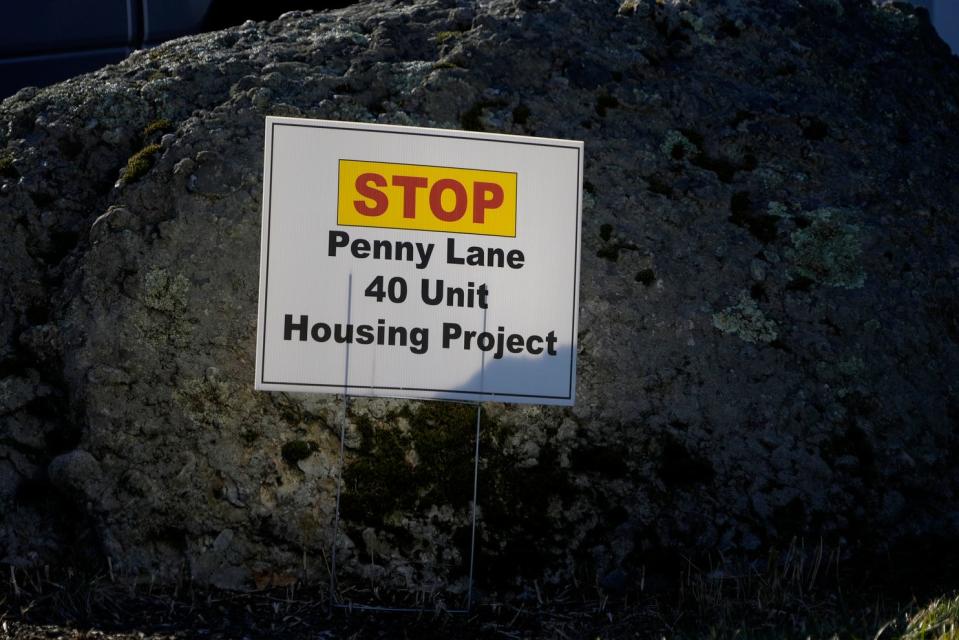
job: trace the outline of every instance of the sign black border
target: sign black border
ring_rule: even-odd
[[[565,396],[556,395],[469,391],[430,388],[336,384],[272,381],[265,380],[270,252],[271,240],[273,162],[276,127],[284,127],[362,131],[367,132],[490,142],[559,148],[576,152],[577,180],[581,200],[582,178],[581,146],[564,145],[515,140],[491,139],[479,137],[410,131],[379,130],[375,128],[348,126],[347,122],[341,125],[323,124],[309,124],[273,121],[271,125],[270,146],[270,176],[266,215],[267,233],[265,268],[262,335],[263,339],[260,363],[260,385],[284,385],[304,387],[322,387],[344,389],[381,389],[385,391],[421,391],[454,394],[470,397],[509,398],[537,398],[561,400],[571,400],[574,390],[573,385],[574,365],[578,340],[575,331],[578,296],[576,292],[578,287],[580,261],[579,257],[581,221],[581,201],[577,200],[574,245],[574,290],[571,329],[572,344],[570,349],[568,390]]]

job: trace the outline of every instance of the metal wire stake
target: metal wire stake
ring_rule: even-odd
[[[349,409],[349,395],[348,391],[350,379],[349,371],[350,357],[350,344],[346,343],[346,358],[344,372],[343,411],[340,423],[339,461],[337,470],[335,512],[332,542],[330,576],[330,603],[331,611],[336,602],[336,563],[338,532],[340,514],[341,492],[344,461],[345,432]],[[347,291],[347,323],[352,323],[352,272],[348,274]]]
[[[474,462],[473,497],[471,505],[471,541],[468,590],[466,609],[467,612],[471,612],[474,581],[474,571],[476,539],[476,524],[478,492],[479,453],[480,445],[481,413],[482,403],[477,402],[476,409],[476,418],[475,439]]]
[[[422,613],[425,608],[386,607],[362,604],[342,604],[337,601],[337,572],[336,567],[338,532],[340,514],[345,448],[345,433],[349,410],[350,397],[347,391],[349,382],[349,343],[347,343],[343,410],[340,422],[340,436],[338,466],[336,480],[336,494],[334,524],[331,548],[330,585],[330,596],[329,603],[331,611],[335,608],[353,609],[374,612],[399,612]],[[476,538],[476,525],[478,506],[478,482],[482,403],[476,402],[473,495],[471,506],[471,540],[467,600],[465,609],[447,609],[446,613],[465,614],[471,613],[473,596]],[[348,280],[347,319],[351,322],[352,272]],[[484,365],[481,369],[481,388],[483,388],[483,376],[486,370]],[[484,312],[484,331],[486,326],[486,317]]]
[[[338,531],[338,527],[340,512],[341,490],[344,461],[344,452],[345,432],[349,403],[349,396],[344,394],[344,406],[341,421],[339,452],[339,459],[337,473],[335,511],[331,556],[330,581],[330,604],[331,610],[336,604],[336,564]]]

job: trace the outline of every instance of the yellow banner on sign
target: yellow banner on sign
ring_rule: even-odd
[[[433,166],[347,160],[339,160],[337,221],[339,225],[406,229],[515,237],[517,173]]]

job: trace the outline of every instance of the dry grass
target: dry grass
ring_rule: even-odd
[[[394,615],[329,610],[325,591],[296,585],[250,593],[223,592],[194,585],[187,580],[162,588],[114,575],[109,566],[96,575],[38,570],[10,570],[0,595],[0,637],[17,639],[50,638],[122,640],[135,637],[162,640],[177,638],[416,638],[420,640],[447,638],[529,638],[609,640],[640,638],[688,640],[722,639],[757,640],[795,638],[799,640],[959,640],[959,596],[942,596],[919,603],[880,591],[867,593],[862,584],[844,577],[839,553],[820,544],[807,549],[798,541],[781,552],[771,552],[762,566],[738,566],[723,559],[703,567],[689,559],[669,586],[650,589],[644,573],[634,577],[634,588],[614,598],[583,578],[560,589],[547,589],[535,581],[521,592],[498,598],[488,595],[469,617],[434,612]]]
[[[959,595],[952,598],[941,598],[937,599],[922,609],[911,618],[904,633],[899,637],[903,640],[959,640]]]

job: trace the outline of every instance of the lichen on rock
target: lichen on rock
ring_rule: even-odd
[[[767,343],[776,339],[778,335],[776,322],[767,318],[747,292],[742,292],[736,305],[731,306],[713,315],[712,320],[713,326],[725,333],[736,335],[744,341],[752,343]]]
[[[791,262],[790,269],[794,274],[828,286],[852,289],[863,288],[866,277],[862,263],[863,230],[859,225],[847,222],[849,212],[837,209],[826,208],[815,210],[807,215],[811,220],[808,226],[796,230],[790,235],[791,245],[786,251],[786,257]]]
[[[190,290],[190,281],[181,274],[171,275],[166,269],[154,268],[147,272],[143,280],[143,310],[136,314],[134,324],[150,343],[160,348],[167,346],[182,347],[186,345],[190,328],[190,323],[186,315],[188,294]]]
[[[148,308],[173,314],[181,313],[185,309],[187,302],[187,295],[190,289],[190,281],[181,274],[171,275],[166,269],[156,268],[149,271],[144,278],[144,303]]]

